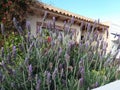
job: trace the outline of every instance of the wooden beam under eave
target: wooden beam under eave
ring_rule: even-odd
[[[73,24],[78,25],[78,22],[76,21],[75,20]]]
[[[60,20],[60,16],[57,16],[55,17],[56,21]]]

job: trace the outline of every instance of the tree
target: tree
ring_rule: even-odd
[[[3,37],[1,34],[1,29],[0,32],[0,47],[1,45],[3,46],[5,42],[4,39],[4,37],[8,39],[11,35],[12,37],[12,32],[16,32],[16,29],[14,28],[13,23],[13,18],[14,16],[17,20],[17,22],[18,20],[20,25],[23,29],[25,28],[25,24],[26,18],[28,14],[29,13],[33,13],[33,11],[29,8],[34,5],[35,2],[36,4],[36,0],[0,0],[0,24],[3,23],[4,25],[4,30],[5,34]],[[16,34],[18,33],[14,33]]]
[[[0,5],[0,22],[5,23],[7,28],[9,28],[7,27],[11,28],[12,20],[14,16],[17,20],[20,20],[18,21],[22,24],[20,25],[24,25],[25,20],[27,15],[27,13],[31,11],[32,12],[30,9],[30,7],[32,4],[33,6],[36,0],[1,0]]]

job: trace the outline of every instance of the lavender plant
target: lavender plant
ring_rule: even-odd
[[[30,23],[28,20],[26,23],[26,29],[27,33],[26,35],[22,34],[23,32],[22,28],[16,24],[18,22],[14,17],[13,22],[15,26],[15,27],[18,31],[20,33],[20,37],[21,43],[14,45],[14,42],[12,46],[13,47],[8,47],[6,52],[4,52],[4,47],[1,48],[0,57],[0,88],[3,90],[3,89],[8,90],[63,90],[85,90],[95,88],[115,80],[119,79],[117,70],[118,66],[114,63],[116,62],[115,57],[117,53],[113,56],[112,57],[111,53],[106,53],[107,45],[107,43],[105,42],[103,37],[98,34],[100,33],[93,30],[96,26],[96,21],[92,29],[90,28],[90,24],[86,24],[87,30],[86,34],[84,36],[83,40],[78,40],[81,42],[77,43],[76,43],[74,34],[75,32],[71,30],[70,26],[74,23],[74,19],[73,17],[69,23],[65,22],[64,26],[64,31],[63,33],[59,32],[60,31],[55,28],[55,17],[53,17],[53,22],[49,22],[47,25],[45,31],[41,26],[38,31],[36,37],[32,36]],[[43,26],[47,13],[45,13],[42,24]],[[47,31],[48,35],[46,36],[45,32],[46,33]],[[80,25],[82,26],[84,22]],[[94,45],[91,43],[95,43]],[[3,33],[3,28],[2,31]]]

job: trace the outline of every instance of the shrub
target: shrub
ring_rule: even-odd
[[[0,88],[3,90],[3,89],[8,90],[40,90],[73,90],[88,90],[105,84],[115,80],[118,79],[117,74],[117,70],[118,66],[116,65],[115,64],[115,58],[117,54],[117,53],[113,56],[111,52],[107,54],[106,52],[107,44],[101,36],[99,36],[99,32],[95,34],[95,31],[92,31],[96,25],[96,22],[92,30],[87,26],[90,30],[88,30],[83,39],[78,44],[74,39],[73,41],[74,36],[74,32],[73,32],[68,28],[64,30],[64,33],[59,32],[54,26],[50,26],[50,29],[48,26],[45,32],[43,30],[41,25],[41,27],[38,31],[36,37],[33,36],[30,31],[30,23],[27,22],[26,27],[27,33],[29,34],[25,35],[23,34],[22,29],[21,30],[16,22],[16,19],[14,18],[13,22],[15,26],[19,33],[20,43],[18,44],[13,43],[12,47],[7,47],[5,52],[5,49],[6,45],[1,48],[0,59]],[[97,44],[92,45],[92,43],[96,43]],[[72,35],[72,39],[71,37],[70,35]],[[70,25],[69,22],[68,25]]]

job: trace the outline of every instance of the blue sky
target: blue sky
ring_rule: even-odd
[[[120,24],[120,0],[40,0],[43,2],[57,7],[60,8],[67,10],[71,12],[73,12],[87,17],[95,19],[99,19],[103,22],[109,22],[111,26],[111,32],[115,32],[120,33],[120,26],[119,28]]]

